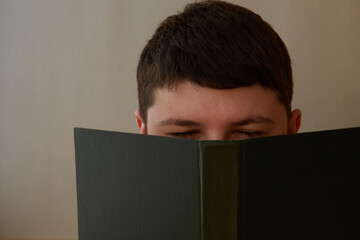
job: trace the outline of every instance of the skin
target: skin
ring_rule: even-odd
[[[170,90],[166,88],[160,88],[155,90],[154,95],[154,104],[148,109],[147,116],[147,123],[141,120],[138,109],[135,114],[141,134],[175,137],[204,140],[237,140],[258,137],[270,136],[297,133],[300,127],[301,119],[301,112],[297,109],[293,110],[289,118],[286,113],[285,106],[279,102],[275,92],[265,88],[257,84],[249,87],[241,87],[234,89],[228,89],[222,90],[202,87],[185,80]]]

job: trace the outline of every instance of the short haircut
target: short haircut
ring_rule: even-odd
[[[275,91],[279,100],[285,107],[288,114],[290,114],[293,89],[293,84],[290,58],[286,46],[278,35],[267,22],[263,21],[260,16],[243,7],[221,1],[203,1],[186,5],[183,12],[170,16],[162,22],[143,50],[141,54],[137,69],[138,94],[140,115],[143,121],[147,123],[147,111],[154,103],[154,91],[158,88],[166,88],[171,89],[184,80],[206,87],[217,89],[230,89],[257,84]]]

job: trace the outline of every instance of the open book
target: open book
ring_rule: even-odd
[[[206,240],[221,239],[225,240],[284,239],[342,239],[360,239],[360,128],[345,129],[234,141],[200,141],[106,131],[75,128],[76,171],[77,183],[78,211],[79,240],[134,239],[175,240],[179,239],[194,240]]]

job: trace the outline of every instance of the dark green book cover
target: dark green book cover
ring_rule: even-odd
[[[223,239],[227,240],[302,239],[360,239],[360,211],[358,206],[360,202],[360,128],[327,131],[235,141],[200,141],[75,128],[75,139],[79,240],[152,239],[161,240],[165,239],[208,240]]]

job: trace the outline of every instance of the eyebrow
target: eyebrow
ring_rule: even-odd
[[[166,126],[173,125],[187,127],[195,127],[200,126],[200,124],[196,122],[189,120],[183,119],[169,118],[169,119],[161,121],[159,124],[160,128],[162,126]]]
[[[274,124],[274,121],[272,119],[260,116],[253,116],[255,117],[250,117],[236,122],[229,124],[234,127],[235,126],[242,126],[250,124],[255,123],[255,124],[268,123]]]
[[[165,126],[173,125],[185,127],[197,127],[202,125],[198,123],[191,120],[184,119],[170,118],[159,122],[158,126],[162,127]],[[274,121],[272,119],[260,116],[255,116],[253,117],[249,117],[245,119],[231,123],[230,126],[234,127],[239,126],[243,126],[249,124],[256,123],[254,124],[268,123],[272,123],[273,125]]]

